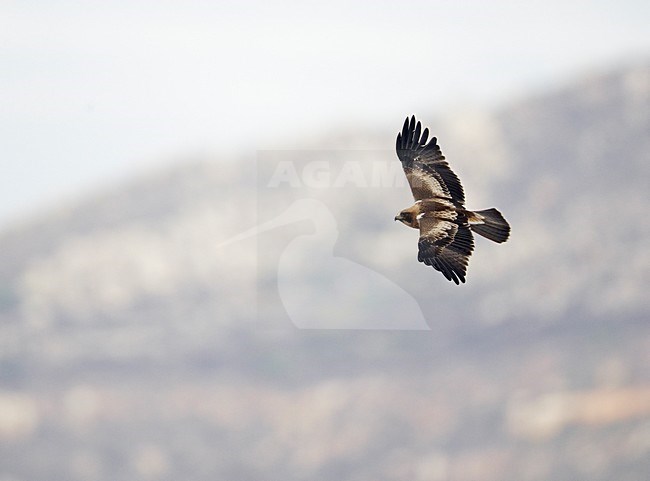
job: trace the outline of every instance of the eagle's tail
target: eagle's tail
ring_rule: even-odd
[[[484,210],[472,212],[468,210],[468,219],[471,230],[495,242],[500,243],[504,242],[508,239],[510,232],[510,227],[508,223],[497,209],[492,208]]]

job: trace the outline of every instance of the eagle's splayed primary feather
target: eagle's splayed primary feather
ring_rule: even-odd
[[[429,133],[426,127],[423,131],[420,123],[414,116],[405,120],[402,131],[397,135],[396,150],[416,201],[414,205],[400,212],[394,219],[420,231],[418,260],[439,270],[447,279],[456,283],[464,282],[469,258],[473,252],[474,244],[472,231],[498,243],[504,242],[508,239],[510,227],[499,211],[493,208],[475,212],[464,209],[464,191],[459,179],[450,168],[443,155],[435,137],[427,142]]]

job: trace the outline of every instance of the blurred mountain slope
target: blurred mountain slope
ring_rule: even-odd
[[[521,100],[495,113],[466,112],[444,119],[418,114],[439,138],[444,152],[466,188],[469,208],[500,207],[512,225],[512,239],[501,247],[478,239],[466,286],[455,287],[415,260],[415,237],[391,218],[410,202],[408,191],[371,189],[360,192],[356,204],[337,205],[334,189],[322,194],[335,213],[340,235],[334,252],[391,278],[418,300],[432,332],[296,330],[275,301],[278,254],[305,226],[286,226],[279,237],[261,234],[220,248],[220,243],[256,225],[261,214],[283,209],[274,197],[262,198],[254,174],[260,154],[225,160],[199,159],[53,211],[0,235],[0,476],[18,479],[278,479],[540,480],[545,479],[638,480],[650,470],[650,371],[650,303],[644,291],[650,283],[650,222],[645,212],[650,154],[650,64],[583,79],[562,89]],[[390,159],[395,132],[356,132],[322,138],[321,145],[351,146],[343,155],[362,158],[352,147],[360,139]],[[365,292],[363,308],[373,316],[387,315],[380,302]],[[326,313],[333,301],[324,293],[313,307]],[[300,159],[299,151],[286,153],[288,160]]]

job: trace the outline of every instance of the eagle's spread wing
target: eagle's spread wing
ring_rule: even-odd
[[[401,162],[411,188],[413,195],[416,200],[438,197],[445,197],[452,200],[457,207],[462,207],[465,201],[463,188],[457,176],[450,168],[443,155],[435,137],[427,143],[429,133],[428,128],[421,130],[421,123],[412,116],[410,120],[406,118],[402,131],[398,134],[396,144],[397,154]]]
[[[419,261],[431,266],[442,273],[447,279],[456,283],[464,282],[469,258],[473,251],[474,245],[473,236],[470,230],[469,225],[465,216],[458,214],[455,220],[440,217],[437,212],[427,212],[419,219],[420,225],[420,236],[418,244],[419,251],[418,256]]]

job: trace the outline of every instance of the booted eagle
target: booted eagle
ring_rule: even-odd
[[[413,116],[405,120],[402,131],[397,136],[396,149],[416,202],[413,206],[401,211],[395,218],[408,226],[419,230],[420,234],[418,245],[418,260],[440,271],[447,279],[456,283],[464,283],[469,258],[474,250],[473,231],[497,243],[505,242],[509,238],[510,226],[499,211],[494,208],[477,211],[466,210],[464,206],[464,190],[457,175],[451,170],[443,155],[435,137],[427,142],[429,132],[427,127],[422,132],[421,123]]]

